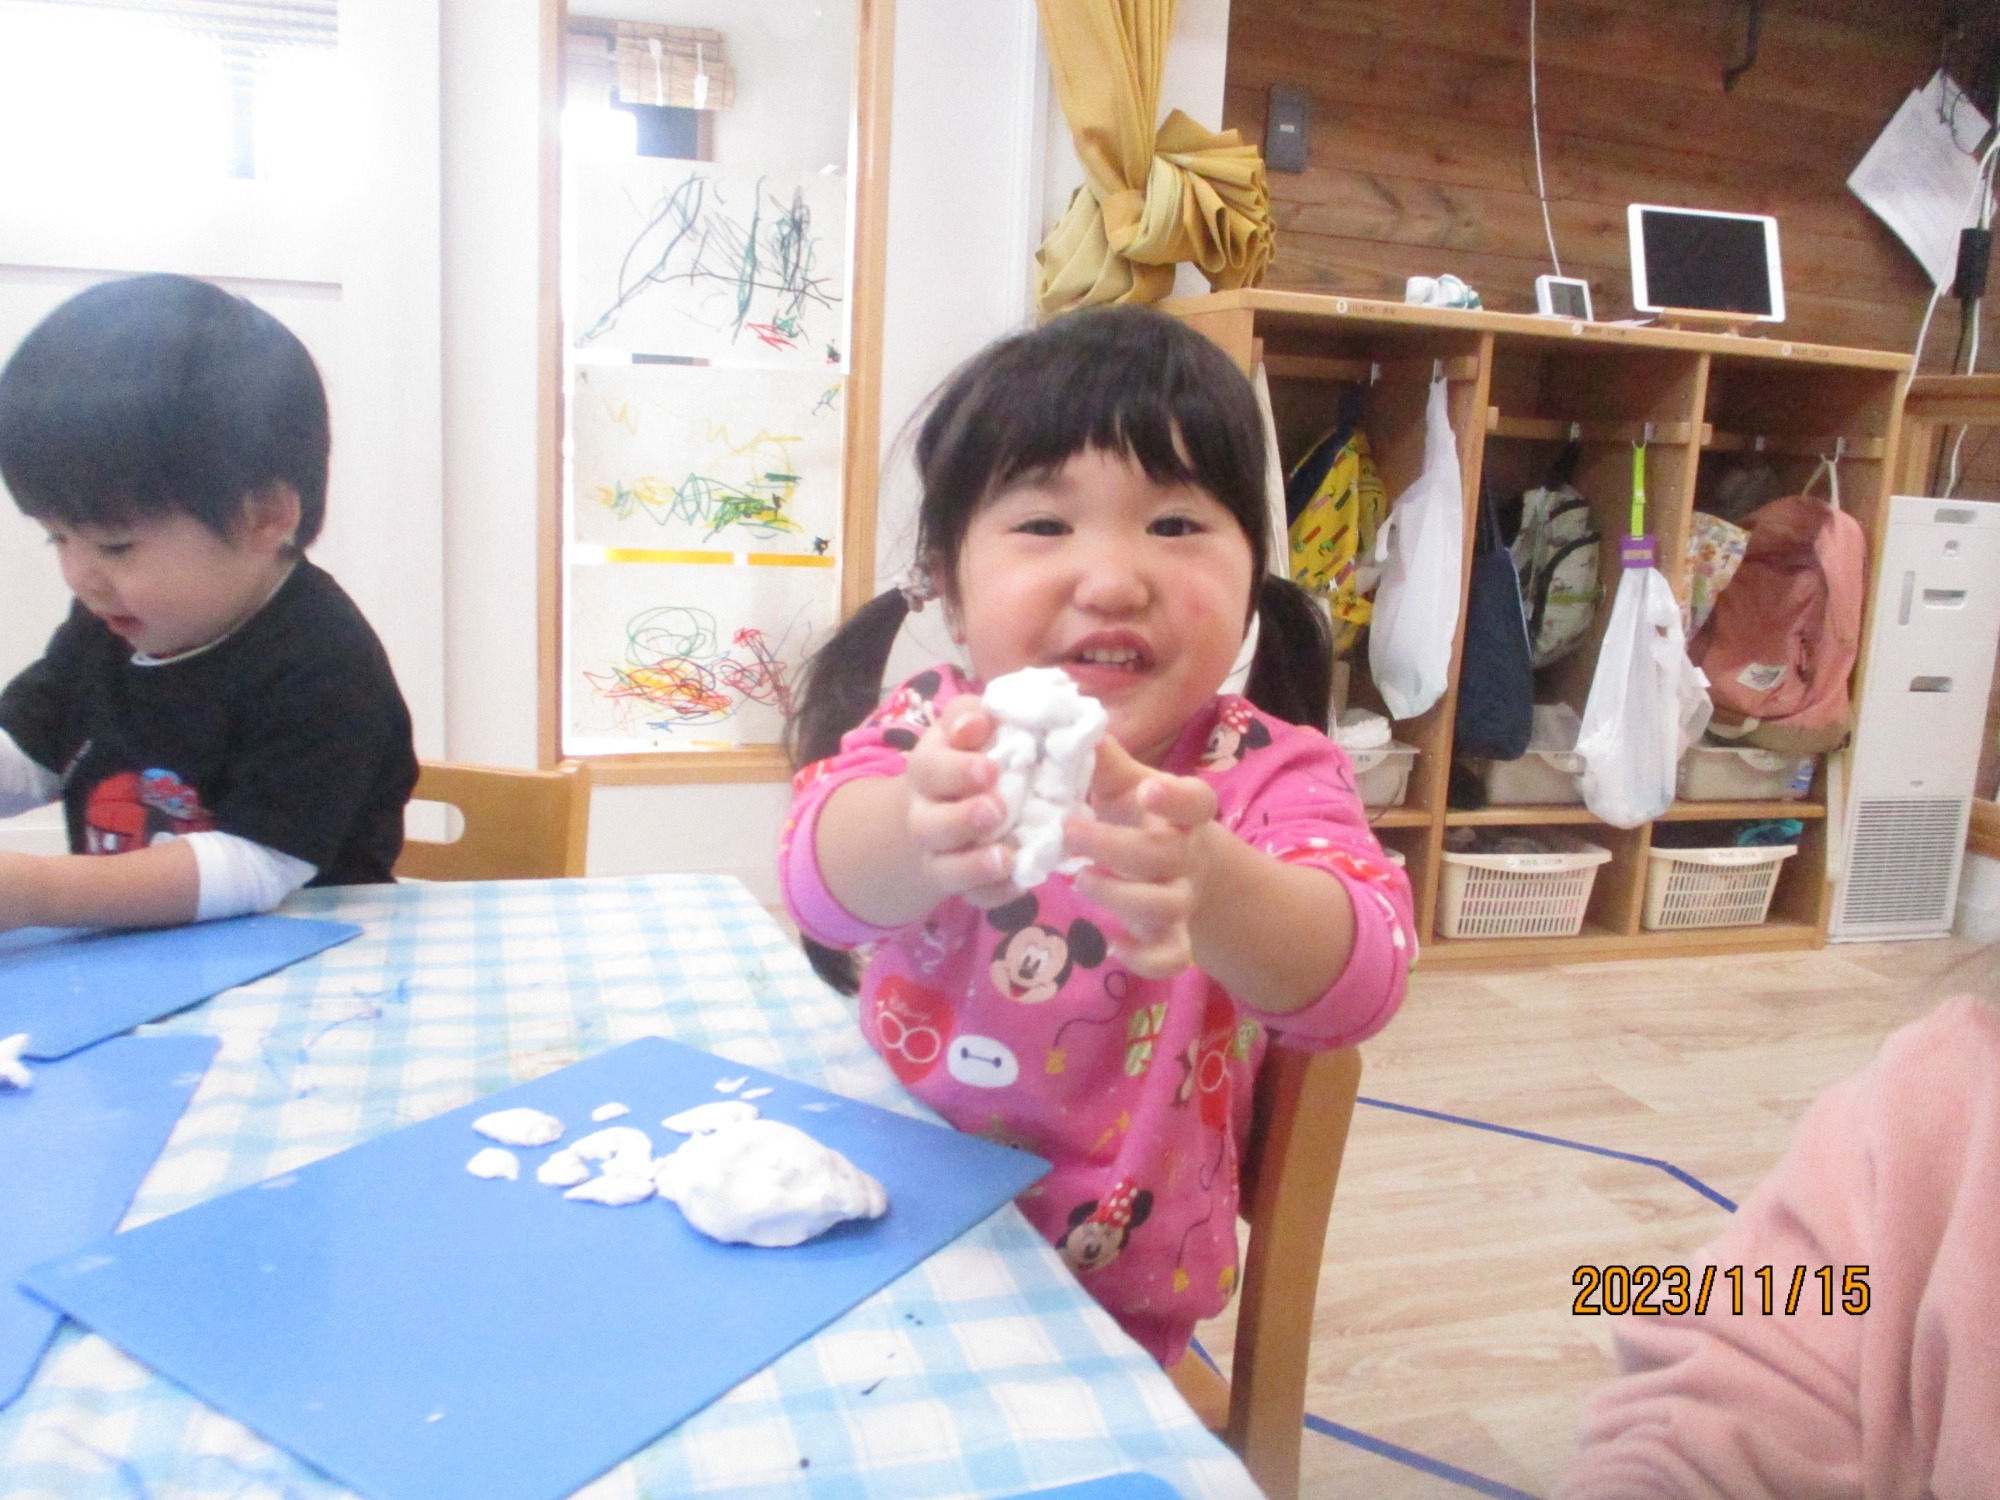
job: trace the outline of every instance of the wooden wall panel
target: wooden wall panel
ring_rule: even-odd
[[[1780,220],[1790,314],[1783,334],[1809,341],[1906,350],[1913,342],[1930,286],[1913,257],[1846,189],[1844,180],[1908,91],[1924,82],[1945,53],[1944,0],[1767,0],[1758,64],[1727,94],[1720,78],[1744,48],[1745,0],[1540,0],[1539,62],[1543,144],[1551,217],[1565,273],[1588,278],[1600,317],[1630,316],[1625,205],[1641,200],[1775,214]],[[1406,276],[1451,271],[1471,282],[1494,309],[1533,311],[1533,278],[1549,269],[1528,124],[1527,4],[1483,0],[1233,0],[1224,123],[1261,142],[1270,85],[1307,86],[1315,97],[1308,171],[1270,174],[1279,246],[1268,286],[1400,298]],[[1944,368],[1958,334],[1956,304],[1947,300],[1939,312],[1927,367]],[[1976,58],[1978,38],[1956,37],[1950,57]]]

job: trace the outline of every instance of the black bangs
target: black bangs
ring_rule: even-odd
[[[317,370],[302,343],[271,315],[209,283],[163,274],[101,284],[61,305],[30,333],[0,372],[0,474],[24,514],[61,525],[117,525],[174,512],[186,513],[226,538],[240,515],[246,496],[277,480],[290,485],[300,496],[299,548],[314,540],[323,519],[329,440],[327,406]]]
[[[1117,307],[1081,311],[992,346],[951,377],[918,433],[917,460],[924,487],[919,553],[953,563],[971,517],[987,499],[1024,476],[1055,468],[1085,450],[1098,450],[1130,456],[1156,484],[1199,486],[1231,512],[1245,531],[1261,574],[1268,546],[1261,419],[1249,383],[1217,345],[1177,320],[1147,307]]]

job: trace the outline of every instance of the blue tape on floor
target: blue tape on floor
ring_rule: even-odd
[[[1497,1500],[1540,1500],[1536,1496],[1500,1482],[1308,1413],[1304,1422],[1308,1429]]]
[[[1438,1111],[1361,1096],[1357,1103],[1551,1145],[1654,1168],[1681,1182],[1727,1211],[1736,1212],[1737,1204],[1686,1171],[1666,1161],[1514,1127],[1499,1125]]]
[[[1308,1413],[1304,1417],[1304,1425],[1308,1429],[1477,1492],[1505,1500],[1535,1500],[1539,1498],[1455,1466]],[[1191,1351],[1213,1370],[1220,1370],[1198,1339],[1190,1342]]]

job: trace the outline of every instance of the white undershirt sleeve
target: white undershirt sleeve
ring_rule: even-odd
[[[0,817],[10,817],[58,800],[62,790],[60,777],[28,756],[6,730],[0,728]]]
[[[311,880],[317,870],[313,865],[251,840],[220,831],[200,831],[183,836],[195,856],[198,874],[198,903],[195,921],[206,921],[268,911]]]

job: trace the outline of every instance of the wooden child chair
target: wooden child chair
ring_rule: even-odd
[[[397,876],[440,881],[577,877],[585,873],[590,794],[587,769],[572,761],[552,771],[530,771],[422,761],[412,802],[438,802],[456,808],[463,818],[463,834],[452,842],[408,838],[395,868]]]
[[[1270,1500],[1294,1500],[1298,1493],[1302,1431],[1315,1302],[1326,1229],[1360,1081],[1361,1059],[1357,1048],[1311,1053],[1273,1046],[1266,1054],[1255,1085],[1250,1138],[1241,1163],[1241,1213],[1251,1228],[1243,1266],[1230,1379],[1225,1379],[1191,1350],[1168,1373],[1203,1422],[1237,1453]]]

